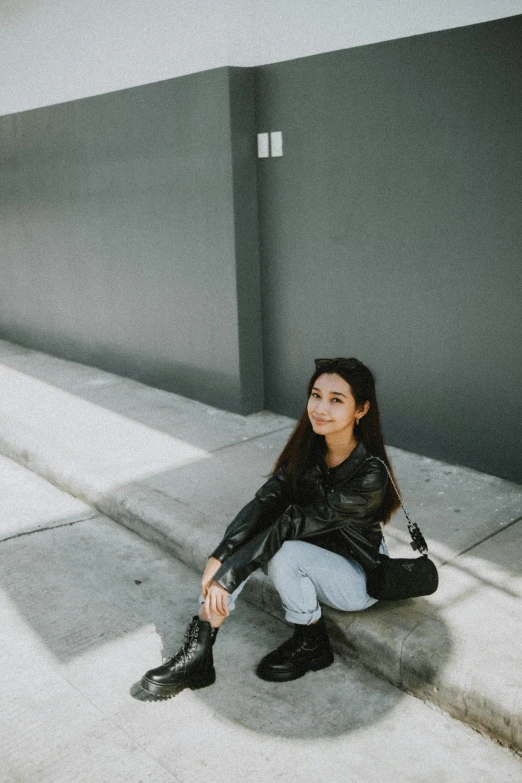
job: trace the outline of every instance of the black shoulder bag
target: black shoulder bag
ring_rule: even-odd
[[[419,557],[410,559],[404,558],[391,558],[379,552],[376,566],[367,575],[367,592],[371,597],[382,600],[399,600],[433,594],[437,590],[439,579],[435,564],[427,556],[428,549],[427,544],[418,526],[412,522],[404,506],[402,498],[384,461],[377,457],[371,457],[379,460],[384,465],[408,521],[408,529],[412,539],[411,547],[421,553]]]

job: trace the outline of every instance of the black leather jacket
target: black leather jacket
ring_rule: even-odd
[[[316,464],[301,476],[294,491],[285,469],[280,469],[258,490],[253,500],[244,507],[227,528],[221,542],[211,555],[223,563],[213,578],[230,593],[252,572],[266,565],[286,540],[305,540],[357,560],[367,572],[375,565],[382,536],[382,507],[388,478],[384,465],[370,455],[361,441],[348,458],[330,471],[320,456]]]

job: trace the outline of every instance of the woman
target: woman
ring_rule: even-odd
[[[234,607],[234,602],[250,574],[258,568],[265,568],[281,597],[287,620],[295,624],[293,636],[259,662],[257,673],[262,679],[281,682],[293,680],[312,670],[324,669],[334,661],[319,602],[344,611],[361,611],[376,602],[366,592],[366,574],[375,565],[379,552],[387,553],[381,528],[400,504],[388,478],[386,467],[392,472],[383,442],[373,374],[357,359],[316,359],[316,368],[309,383],[307,405],[267,481],[230,524],[222,540],[209,559],[203,575],[199,618],[196,614],[187,629],[182,647],[171,660],[143,675],[142,688],[159,697],[170,697],[184,688],[200,688],[215,682],[212,648],[218,629]]]

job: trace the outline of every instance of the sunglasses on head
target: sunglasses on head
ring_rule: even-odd
[[[354,370],[359,368],[363,365],[360,361],[354,358],[345,358],[340,357],[336,358],[320,358],[314,360],[316,370],[328,370],[333,368],[337,368],[347,370]]]

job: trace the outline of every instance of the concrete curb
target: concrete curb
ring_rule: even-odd
[[[438,617],[432,605],[422,598],[400,602],[376,605],[362,613],[344,613],[325,607],[324,613],[336,654],[357,660],[377,674],[401,689],[438,707],[467,724],[518,751],[522,751],[522,693],[518,703],[513,703],[513,694],[502,694],[494,687],[486,694],[483,680],[476,677],[472,671],[460,670],[452,661],[453,640],[445,622]],[[135,483],[96,501],[96,507],[105,514],[144,538],[161,546],[183,562],[201,573],[208,557],[208,521],[168,496]],[[280,599],[267,576],[258,570],[244,588],[245,599],[283,621]],[[506,709],[505,705],[512,703],[514,708]]]

